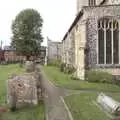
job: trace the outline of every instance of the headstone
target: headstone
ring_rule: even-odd
[[[97,101],[97,102],[108,112],[115,115],[120,115],[120,103],[116,101],[110,97],[106,95],[103,93],[102,93],[98,96]]]
[[[20,107],[28,104],[32,104],[36,105],[37,103],[37,93],[36,80],[33,74],[34,73],[25,73],[24,75],[20,76],[16,76],[13,78],[8,80],[7,83],[8,81],[7,85],[8,83],[7,94],[7,101],[11,108],[12,107]]]
[[[36,71],[35,70],[35,63],[31,61],[26,61],[25,66],[25,72],[29,72],[28,73]]]
[[[41,71],[39,66],[36,66],[34,77],[35,77],[36,81],[37,90],[38,102],[39,103],[43,102],[43,96],[44,98],[43,92],[44,94],[44,89],[42,83],[42,76]]]

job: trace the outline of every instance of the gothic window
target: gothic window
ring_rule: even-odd
[[[98,22],[98,64],[119,64],[119,25],[117,21],[112,19],[104,18],[102,20],[101,18]]]
[[[89,6],[93,6],[96,5],[96,0],[89,0]]]

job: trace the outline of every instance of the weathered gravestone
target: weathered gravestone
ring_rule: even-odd
[[[110,97],[106,95],[103,93],[102,93],[98,96],[97,101],[99,104],[99,105],[103,107],[104,109],[105,110],[111,114],[115,115],[120,116],[120,103],[116,101]]]
[[[34,72],[35,70],[35,63],[31,61],[26,61],[25,66],[25,72],[30,73],[30,72]]]
[[[27,105],[31,104],[36,105],[38,103],[37,90],[37,78],[35,74],[35,73],[34,69],[35,71],[34,64],[31,62],[27,62],[25,66],[25,71],[26,71],[23,75],[19,76],[13,75],[12,76],[7,82],[7,101],[10,106],[10,109],[11,107],[13,111],[17,106],[17,108]]]
[[[8,82],[8,102],[11,106],[11,107],[13,106],[14,107],[21,104],[21,105],[24,104],[29,104],[27,103],[33,104],[37,104],[37,94],[36,81],[34,77],[30,74],[25,73],[23,76],[17,76],[12,79],[9,79]]]

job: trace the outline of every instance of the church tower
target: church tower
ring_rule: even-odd
[[[103,5],[108,5],[119,4],[120,6],[120,0],[77,0],[77,13],[81,11],[83,6],[93,6],[97,5],[98,6],[102,4],[103,3],[105,4]]]
[[[80,12],[83,6],[88,6],[89,1],[88,3],[88,1],[90,0],[77,0],[77,13]]]
[[[82,7],[85,6],[95,6],[97,1],[99,1],[97,0],[77,0],[77,14],[80,10],[81,12]],[[99,0],[100,1],[102,0]]]

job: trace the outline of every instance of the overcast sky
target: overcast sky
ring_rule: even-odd
[[[26,8],[33,8],[37,10],[41,15],[44,21],[43,30],[44,41],[44,45],[46,45],[46,38],[47,36],[51,39],[55,41],[60,41],[63,37],[64,35],[67,31],[74,19],[76,14],[76,0],[2,0],[0,4],[0,40],[3,40],[5,46],[10,44],[12,34],[11,33],[11,26],[12,20],[14,20],[16,15],[22,10]]]

